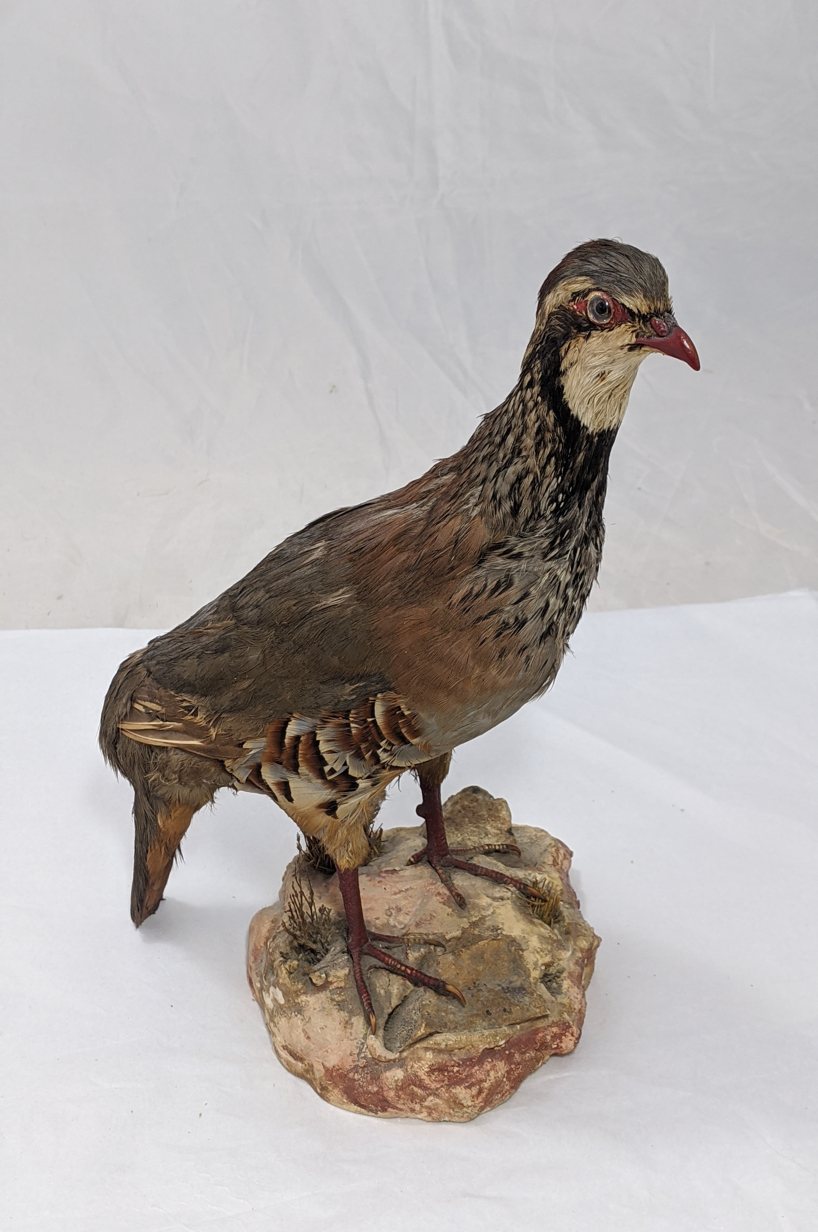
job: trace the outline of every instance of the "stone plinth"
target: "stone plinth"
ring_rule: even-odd
[[[579,1040],[598,938],[582,917],[568,878],[571,854],[564,844],[538,828],[512,825],[507,804],[478,788],[468,788],[446,802],[447,831],[452,848],[514,840],[522,856],[475,855],[475,860],[536,884],[550,896],[539,916],[520,892],[455,869],[452,876],[467,900],[467,909],[459,910],[428,864],[407,867],[407,860],[425,841],[423,826],[384,831],[380,853],[360,873],[364,913],[370,930],[414,938],[406,949],[389,947],[399,958],[460,988],[467,1005],[414,986],[364,959],[379,1029],[370,1034],[352,979],[338,879],[315,870],[299,855],[286,869],[279,903],[256,914],[250,926],[248,968],[251,987],[263,1012],[278,1057],[289,1071],[306,1079],[323,1098],[340,1107],[377,1116],[466,1121],[506,1100],[526,1077],[552,1056],[570,1052]]]

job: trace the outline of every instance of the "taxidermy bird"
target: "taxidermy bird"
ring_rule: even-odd
[[[502,405],[485,416],[463,448],[396,492],[327,514],[284,541],[244,577],[186,621],[127,658],[114,678],[105,701],[99,738],[105,759],[134,786],[135,853],[131,913],[137,927],[156,910],[190,818],[224,786],[265,793],[329,854],[337,869],[348,926],[348,943],[357,990],[373,1031],[376,1026],[362,961],[365,956],[414,983],[463,999],[457,989],[395,958],[380,946],[401,941],[367,932],[357,872],[370,853],[368,830],[390,783],[409,769],[419,778],[427,839],[414,861],[426,861],[463,906],[460,873],[487,877],[535,898],[538,890],[448,849],[440,792],[453,750],[503,721],[552,684],[599,570],[603,541],[603,509],[609,457],[639,365],[656,350],[700,368],[694,345],[674,319],[665,270],[655,257],[617,241],[597,239],[572,250],[546,278],[518,382]]]

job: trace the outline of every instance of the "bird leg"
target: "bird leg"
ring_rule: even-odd
[[[466,899],[454,885],[448,869],[455,868],[515,888],[529,898],[537,901],[544,900],[545,895],[524,881],[494,869],[458,858],[459,853],[469,850],[478,850],[483,853],[500,852],[520,853],[515,844],[489,844],[478,849],[450,849],[447,839],[441,799],[440,784],[419,776],[423,800],[415,812],[425,820],[427,841],[425,847],[410,858],[408,864],[416,864],[426,859],[449,891],[457,905],[463,909],[466,905]]]
[[[337,870],[349,930],[348,947],[352,962],[355,984],[372,1032],[376,1031],[376,1020],[369,991],[362,971],[362,957],[367,956],[375,959],[381,968],[398,975],[416,985],[429,988],[438,994],[453,996],[465,1005],[465,1001],[459,990],[444,981],[423,972],[402,962],[373,945],[364,920],[360,892],[358,868],[348,870]],[[388,937],[379,934],[371,934],[383,942],[410,944],[410,938]]]

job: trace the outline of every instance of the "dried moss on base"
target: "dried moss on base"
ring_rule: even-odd
[[[535,878],[531,883],[534,889],[545,895],[545,900],[529,900],[529,909],[534,916],[550,927],[554,926],[559,920],[562,903],[562,885],[555,880],[547,878]]]
[[[297,951],[301,954],[307,954],[317,961],[325,957],[337,941],[340,923],[327,906],[316,907],[314,888],[309,880],[304,877],[298,861],[295,866],[281,926],[292,940]]]

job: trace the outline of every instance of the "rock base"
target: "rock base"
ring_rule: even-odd
[[[450,845],[456,848],[515,841],[522,856],[480,855],[474,860],[536,884],[548,894],[549,902],[539,909],[517,891],[454,869],[453,878],[467,899],[467,910],[460,910],[427,864],[407,867],[407,860],[426,842],[423,826],[384,831],[380,853],[359,873],[365,920],[372,931],[411,937],[407,948],[388,947],[401,959],[460,988],[467,1006],[414,985],[364,960],[379,1029],[370,1034],[353,981],[338,879],[315,870],[301,854],[286,869],[279,904],[256,913],[249,930],[248,975],[280,1061],[291,1072],[306,1079],[323,1098],[342,1108],[382,1117],[411,1117],[432,1121],[467,1121],[505,1101],[549,1056],[569,1053],[578,1043],[585,1013],[585,996],[599,939],[582,917],[568,878],[571,854],[565,845],[541,829],[519,826],[512,831],[508,804],[473,786],[448,799],[444,808]]]

